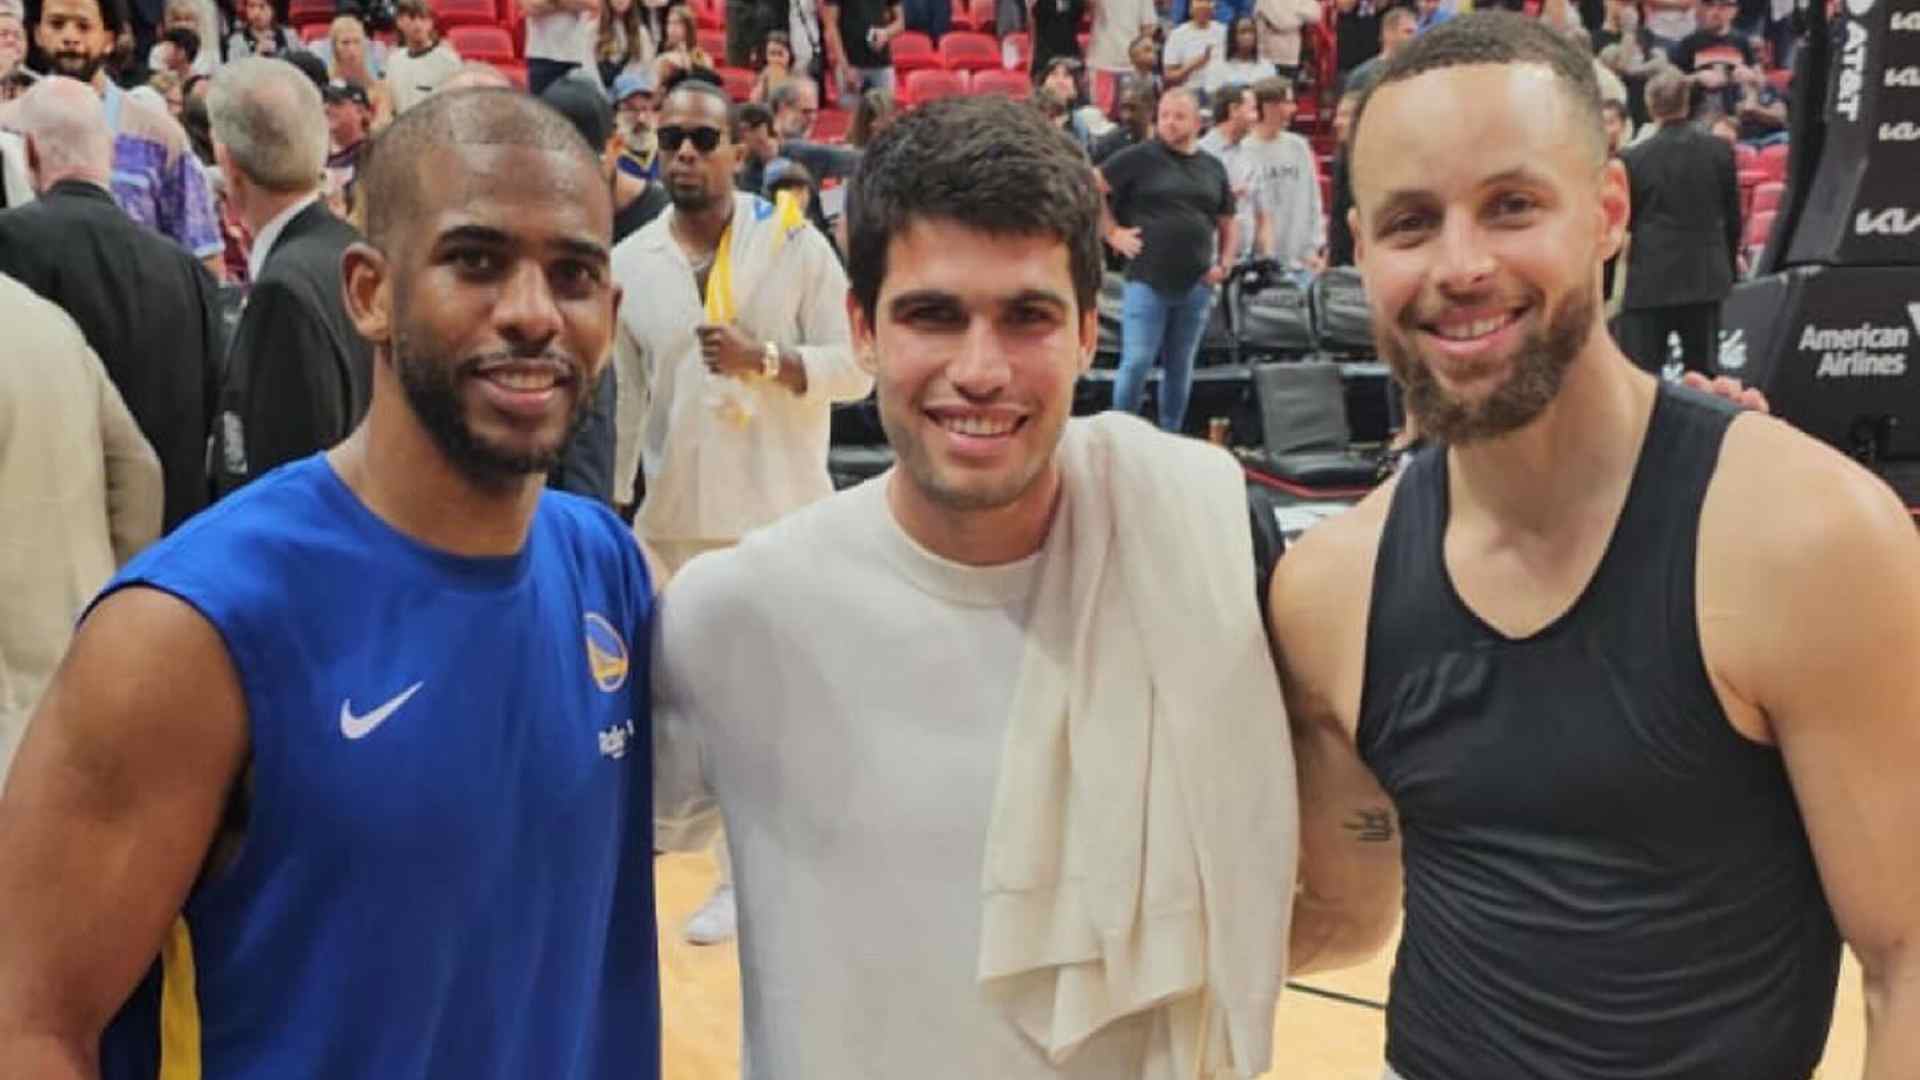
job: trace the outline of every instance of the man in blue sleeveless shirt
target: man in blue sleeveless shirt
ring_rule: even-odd
[[[1629,218],[1627,178],[1607,157],[1590,58],[1535,22],[1491,12],[1460,17],[1425,34],[1390,63],[1354,120],[1354,232],[1380,344],[1423,431],[1439,442],[1353,512],[1318,527],[1279,563],[1271,585],[1272,624],[1295,730],[1302,800],[1303,887],[1293,924],[1296,971],[1341,966],[1370,954],[1393,927],[1404,878],[1405,923],[1389,1001],[1387,1055],[1391,1073],[1412,1080],[1728,1077],[1805,1080],[1819,1060],[1831,1018],[1842,937],[1859,954],[1866,977],[1869,1077],[1920,1077],[1920,567],[1920,540],[1892,492],[1851,461],[1786,426],[1637,372],[1604,330],[1598,279]]]
[[[31,726],[0,815],[0,1077],[652,1078],[658,1075],[658,1004],[650,849],[646,633],[652,589],[639,551],[617,518],[587,501],[542,490],[544,474],[583,412],[608,354],[618,292],[607,271],[612,208],[593,153],[559,114],[507,90],[436,95],[395,122],[365,164],[369,243],[351,248],[342,265],[351,315],[378,352],[371,413],[339,448],[282,468],[198,517],[123,571],[91,611]]]

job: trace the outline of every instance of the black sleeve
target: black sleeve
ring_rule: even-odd
[[[1109,202],[1116,220],[1124,224],[1128,223],[1122,217],[1122,209],[1129,200],[1131,189],[1139,173],[1140,154],[1136,152],[1139,146],[1122,149],[1110,156],[1100,168],[1109,188]]]
[[[1737,269],[1742,237],[1742,222],[1741,203],[1735,162],[1731,148],[1719,139],[1713,139],[1717,156],[1716,169],[1722,202],[1722,212],[1725,219],[1724,226],[1731,265]]]
[[[835,178],[843,179],[851,176],[859,164],[861,155],[857,149],[833,146],[805,141],[796,141],[782,146],[782,155],[804,166],[813,176],[816,183]]]
[[[548,477],[548,487],[599,500],[607,505],[612,505],[612,480],[615,451],[615,418],[616,378],[614,365],[609,361],[598,381],[592,406],[579,429],[573,434]]]
[[[1232,190],[1231,182],[1224,165],[1214,159],[1218,182],[1219,208],[1216,212],[1216,217],[1227,217],[1236,215],[1236,200]]]
[[[248,477],[258,477],[278,465],[329,447],[347,434],[345,404],[348,394],[342,362],[321,318],[283,281],[268,278],[255,286],[236,333],[230,364],[245,368],[246,388],[242,418]]]

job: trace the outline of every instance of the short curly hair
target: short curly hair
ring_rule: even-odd
[[[1099,234],[1102,204],[1096,178],[1085,154],[1035,107],[997,96],[949,98],[931,102],[905,113],[869,145],[850,184],[846,210],[848,229],[848,272],[853,296],[870,320],[875,313],[892,239],[919,221],[946,221],[993,234],[1053,236],[1067,246],[1077,305],[1082,312],[1094,309],[1103,271]]]

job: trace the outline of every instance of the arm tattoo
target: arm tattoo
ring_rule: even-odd
[[[1342,828],[1354,834],[1357,841],[1364,843],[1386,843],[1394,839],[1394,825],[1391,809],[1383,807],[1370,807],[1358,810],[1342,823]]]

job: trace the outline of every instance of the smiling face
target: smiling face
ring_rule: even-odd
[[[1525,426],[1553,400],[1566,371],[1598,334],[1600,264],[1618,250],[1629,210],[1624,171],[1605,157],[1567,95],[1546,66],[1471,64],[1434,70],[1377,88],[1353,137],[1354,233],[1380,351],[1407,390],[1407,405],[1430,436],[1457,444],[1497,436]],[[1460,146],[1482,147],[1480,154],[1460,155]]]
[[[36,27],[36,41],[48,58],[51,73],[89,83],[112,52],[115,42],[113,33],[106,27],[96,0],[44,0]]]
[[[406,224],[383,257],[350,252],[347,271],[356,323],[390,363],[414,417],[451,464],[481,488],[502,489],[549,470],[591,404],[591,393],[608,355],[620,291],[610,277],[607,246],[612,214],[608,190],[590,158],[523,145],[441,145],[422,152],[421,174],[448,180],[419,186]]]
[[[917,220],[892,237],[886,261],[887,270],[871,320],[851,298],[848,305],[857,352],[874,358],[880,418],[900,464],[895,496],[922,510],[945,514],[992,511],[1052,496],[1053,455],[1070,412],[1075,381],[1090,363],[1097,334],[1097,313],[1078,311],[1068,248],[1059,238],[1040,235],[997,235],[943,220]]]

